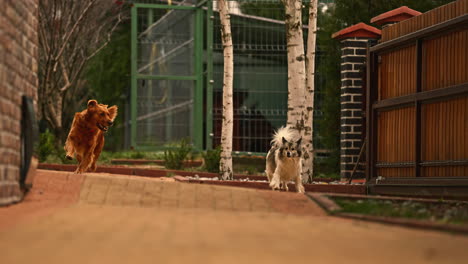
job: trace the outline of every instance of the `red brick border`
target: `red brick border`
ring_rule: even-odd
[[[175,170],[159,169],[152,169],[140,168],[128,167],[120,165],[115,165],[111,166],[98,166],[97,171],[95,172],[100,172],[114,174],[133,175],[137,176],[150,177],[166,177],[174,175],[195,177],[197,175],[201,178],[212,178],[219,177],[219,174],[215,173],[204,172],[190,171]],[[55,164],[41,163],[38,165],[38,169],[51,170],[72,172],[76,169],[76,165],[68,164]],[[266,176],[256,175],[234,174],[234,179],[239,180],[243,180],[247,179],[257,181],[263,181],[267,180]],[[331,182],[335,179],[328,178],[317,178],[318,181],[323,182]],[[353,182],[362,183],[362,180],[356,179],[358,180],[353,180]]]
[[[366,194],[366,186],[364,185],[333,184],[304,184],[305,191],[308,192],[336,193],[351,194]],[[197,180],[189,179],[179,176],[174,177],[177,181],[189,183],[208,184],[230,186],[248,188],[260,189],[269,190],[270,188],[267,182],[238,181],[226,181],[204,180]],[[295,186],[291,184],[287,186],[289,187],[289,192],[295,192]]]
[[[112,159],[111,162],[112,164],[131,165],[142,165],[151,164],[164,165],[165,162],[162,160],[156,160],[136,159]],[[202,161],[184,161],[183,164],[184,167],[199,167],[202,165]]]
[[[98,166],[96,172],[100,172],[114,174],[119,174],[140,176],[149,177],[165,177],[173,175],[189,176],[194,177],[197,175],[202,178],[214,178],[220,175],[216,173],[203,172],[191,171],[175,170],[157,169],[150,169],[138,168],[115,165],[112,166]],[[55,164],[41,163],[38,166],[39,169],[74,172],[76,169],[76,165],[68,164]],[[238,179],[263,180],[267,180],[266,176],[256,175],[235,174],[233,178]]]

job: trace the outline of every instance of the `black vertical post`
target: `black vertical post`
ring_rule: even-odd
[[[365,171],[366,177],[366,182],[369,183],[371,178],[370,169],[371,165],[370,158],[370,145],[371,131],[370,131],[372,119],[371,112],[371,103],[370,99],[371,89],[370,90],[371,84],[371,73],[373,69],[373,65],[372,54],[374,54],[370,52],[370,44],[368,44],[367,49],[367,56],[366,79],[366,117],[365,115],[366,121],[366,167]]]
[[[378,59],[378,54],[369,51],[370,46],[369,44],[367,55],[368,60],[367,61],[366,92],[366,100],[367,104],[366,109],[366,153],[366,179],[369,184],[371,179],[375,177],[375,163],[376,159],[377,127],[377,117],[376,112],[373,108],[373,104],[376,99],[377,89]]]

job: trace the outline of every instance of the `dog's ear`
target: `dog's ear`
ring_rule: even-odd
[[[96,107],[98,104],[99,103],[95,100],[89,100],[87,105],[89,109],[91,107]]]
[[[115,105],[109,108],[108,109],[111,120],[113,121],[117,115],[118,109],[119,108]]]
[[[300,145],[302,140],[302,138],[301,136],[297,142],[297,145]]]
[[[282,138],[282,142],[283,144],[287,143],[287,141],[283,136]]]

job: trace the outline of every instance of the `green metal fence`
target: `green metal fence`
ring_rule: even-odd
[[[183,138],[190,138],[196,147],[202,148],[201,131],[201,124],[194,121],[201,118],[203,81],[202,74],[202,10],[192,5],[171,4],[166,1],[135,1],[132,10],[132,82],[131,105],[131,145],[140,149],[152,149],[165,146]],[[188,4],[192,1],[184,1]]]
[[[164,147],[183,138],[189,138],[197,149],[211,148],[219,144],[221,132],[223,71],[223,59],[219,15],[217,11],[217,1],[206,0],[170,1],[135,0],[132,10],[132,52],[131,145],[139,149],[156,149]],[[286,123],[287,109],[287,62],[286,43],[283,7],[279,0],[239,0],[229,2],[234,48],[234,125],[233,150],[241,152],[267,152],[273,130]],[[315,111],[315,116],[320,117],[320,111]]]

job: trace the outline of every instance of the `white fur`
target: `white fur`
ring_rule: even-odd
[[[277,147],[278,148],[283,144],[282,141],[283,136],[287,141],[294,140],[297,138],[296,134],[294,130],[288,127],[280,127],[274,134],[271,143],[272,145]]]
[[[279,149],[283,146],[283,137],[288,141],[296,141],[299,137],[298,133],[294,130],[287,127],[282,127],[273,135],[272,146],[267,155],[266,162],[266,173],[270,183],[269,185],[273,190],[278,189],[284,189],[288,191],[287,183],[291,181],[295,181],[296,187],[296,191],[299,193],[304,193],[304,189],[301,178],[302,166],[302,156],[280,158],[280,153]],[[274,162],[271,160],[274,159]]]

